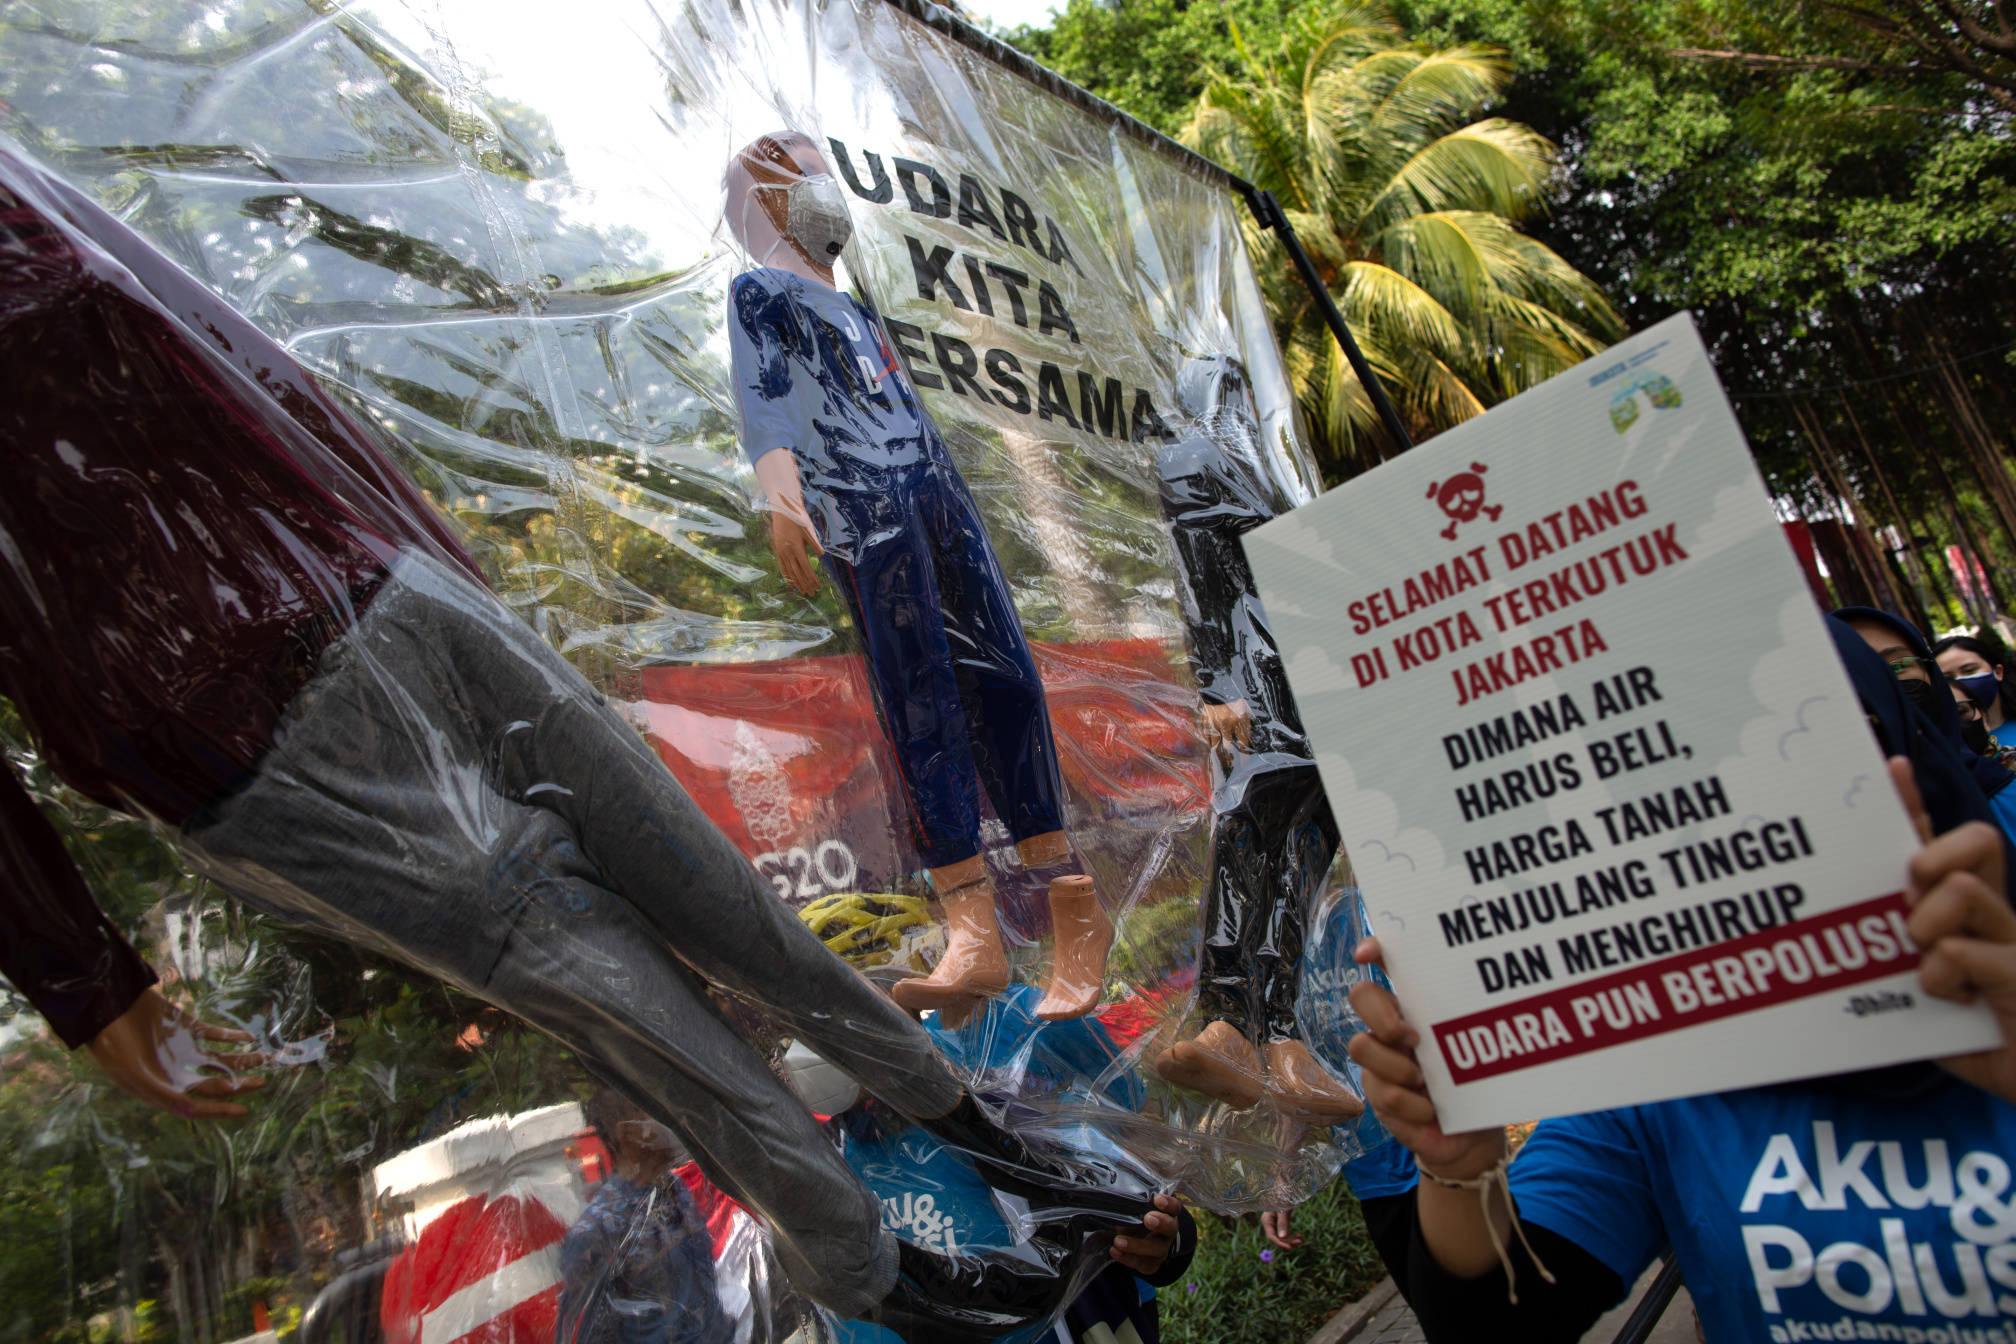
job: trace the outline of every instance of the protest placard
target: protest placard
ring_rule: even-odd
[[[1916,842],[1869,728],[1691,320],[1681,314],[1249,534],[1244,541],[1344,839],[1445,1127],[1454,1130],[1742,1087],[1990,1047],[1998,1039],[1985,1011],[1929,999],[1916,984],[1917,952],[1905,935],[1904,869]]]

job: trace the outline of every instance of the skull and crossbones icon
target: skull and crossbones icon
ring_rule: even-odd
[[[1430,483],[1426,497],[1435,501],[1452,522],[1439,534],[1446,540],[1454,540],[1460,525],[1474,520],[1481,514],[1487,515],[1491,521],[1496,522],[1502,513],[1502,506],[1484,504],[1485,484],[1481,476],[1488,470],[1484,464],[1472,462],[1470,471],[1457,474],[1438,484]]]

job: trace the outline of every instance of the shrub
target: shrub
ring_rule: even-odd
[[[1293,1252],[1277,1250],[1266,1241],[1257,1213],[1228,1219],[1197,1211],[1200,1239],[1195,1261],[1184,1280],[1159,1292],[1162,1337],[1169,1344],[1303,1344],[1341,1307],[1363,1296],[1387,1273],[1366,1230],[1357,1202],[1341,1179],[1295,1209],[1294,1228],[1305,1243]]]

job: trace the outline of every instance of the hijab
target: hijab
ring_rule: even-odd
[[[1934,672],[1952,732],[1930,720],[1902,691],[1898,678],[1859,634],[1838,617],[1843,614],[1879,619],[1907,636],[1915,648],[1923,649],[1923,639],[1895,616],[1865,608],[1847,608],[1826,620],[1827,627],[1885,756],[1905,756],[1909,761],[1935,835],[1972,820],[1995,823],[1989,804],[1958,741],[1958,717],[1943,679]],[[1833,1094],[1899,1103],[1920,1099],[1947,1085],[1953,1077],[1930,1062],[1920,1061],[1808,1080],[1799,1085]],[[2016,854],[2004,836],[2006,881],[2016,881]],[[2016,906],[2016,893],[2005,889],[2005,896]],[[1974,765],[1990,764],[1973,757]]]
[[[1876,621],[1897,633],[1921,660],[1934,688],[1930,710],[1914,705],[1930,719],[1932,728],[1949,743],[1984,796],[1993,797],[2016,780],[2009,770],[1997,762],[1982,758],[1965,745],[1961,732],[1961,724],[1951,685],[1934,660],[1929,643],[1915,625],[1896,614],[1869,607],[1842,607],[1832,614],[1843,621],[1854,618]],[[1885,665],[1883,670],[1895,683],[1897,679]],[[1863,642],[1876,663],[1882,662]],[[1935,813],[1936,830],[1949,829],[1944,825],[1938,825]]]

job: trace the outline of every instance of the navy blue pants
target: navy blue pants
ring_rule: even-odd
[[[983,784],[997,814],[1016,842],[1064,828],[1055,746],[1040,679],[1003,573],[965,485],[950,462],[934,454],[910,466],[856,469],[849,489],[820,490],[812,509],[840,544],[827,540],[826,566],[844,595],[866,650],[881,721],[895,754],[916,848],[928,868],[955,864],[980,852],[978,786]]]

